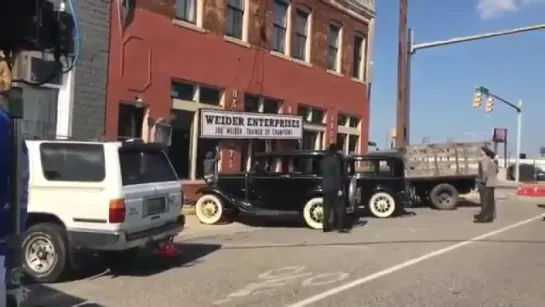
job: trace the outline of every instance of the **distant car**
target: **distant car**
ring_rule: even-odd
[[[520,164],[519,169],[519,177],[520,181],[545,181],[545,172],[539,167],[535,165],[531,164]],[[507,175],[507,180],[511,180],[511,181],[515,180],[515,174],[514,170],[515,166],[514,164],[508,167],[506,177]]]

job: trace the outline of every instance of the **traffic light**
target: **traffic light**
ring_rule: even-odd
[[[475,108],[479,108],[481,105],[481,103],[483,98],[483,94],[478,88],[474,95],[473,103],[473,107]]]
[[[489,96],[486,102],[485,108],[485,112],[489,113],[493,111],[494,103],[494,98],[490,96]]]

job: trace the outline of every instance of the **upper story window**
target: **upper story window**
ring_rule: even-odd
[[[198,0],[176,0],[176,18],[188,22],[195,24],[196,24],[196,16],[197,11],[196,4]]]
[[[341,44],[340,40],[341,34],[341,27],[335,24],[330,24],[329,26],[327,38],[328,46],[328,55],[327,53],[328,61],[328,69],[335,71],[340,71],[340,48]]]
[[[309,30],[310,14],[308,11],[301,9],[297,9],[295,13],[294,41],[292,44],[292,55],[293,57],[304,61],[308,61],[309,37]]]
[[[325,114],[324,110],[317,108],[308,106],[300,105],[297,110],[297,115],[302,116],[304,121],[308,123],[320,125],[324,123],[325,119]]]
[[[285,53],[286,45],[287,23],[288,9],[289,3],[285,0],[274,0],[274,16],[273,29],[272,50],[282,53]]]
[[[366,51],[366,40],[362,34],[356,34],[354,38],[353,52],[352,71],[352,77],[362,80],[365,80],[365,65],[366,59],[365,55]]]
[[[278,114],[280,109],[282,105],[282,101],[277,99],[267,98],[261,97],[256,95],[246,94],[244,97],[244,108],[245,112],[256,112],[270,114]]]
[[[227,0],[226,13],[226,35],[239,39],[243,40],[243,26],[244,22],[245,0]]]

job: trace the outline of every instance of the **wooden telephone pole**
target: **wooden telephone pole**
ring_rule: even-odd
[[[399,25],[398,58],[397,92],[396,131],[395,142],[397,147],[409,144],[409,132],[410,117],[409,76],[410,68],[407,66],[410,65],[409,58],[409,39],[407,23],[408,19],[408,0],[399,0]]]

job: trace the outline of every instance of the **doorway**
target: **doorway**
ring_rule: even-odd
[[[171,123],[172,128],[171,143],[168,152],[168,156],[177,174],[179,179],[190,179],[191,175],[191,136],[193,123],[195,112],[180,110],[171,110],[174,117]]]

